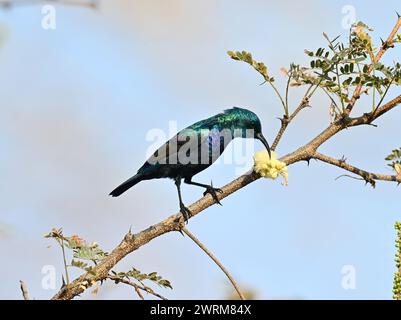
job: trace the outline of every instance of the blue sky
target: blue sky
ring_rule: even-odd
[[[57,29],[45,31],[41,27],[41,5],[23,6],[0,12],[1,39],[0,58],[0,93],[2,100],[0,123],[0,195],[0,249],[3,255],[0,272],[7,275],[0,289],[0,298],[20,299],[18,279],[23,279],[29,287],[32,296],[38,299],[48,299],[56,290],[43,290],[41,269],[45,265],[55,265],[57,273],[57,286],[61,285],[61,255],[57,247],[42,236],[53,227],[63,227],[66,234],[77,234],[89,240],[96,240],[106,250],[111,250],[129,228],[138,231],[177,211],[175,184],[166,180],[140,183],[121,198],[113,199],[106,195],[142,165],[149,142],[145,138],[150,128],[168,129],[169,121],[177,121],[179,129],[231,106],[249,107],[262,118],[264,135],[271,141],[278,128],[281,111],[277,98],[252,70],[228,58],[226,50],[247,50],[266,63],[282,90],[285,80],[278,70],[292,62],[305,62],[304,48],[312,49],[324,45],[323,31],[333,36],[346,33],[342,26],[344,4],[355,6],[357,20],[362,20],[375,29],[375,39],[386,37],[401,9],[397,1],[386,1],[386,5],[369,5],[365,2],[304,1],[298,4],[288,1],[273,4],[267,1],[236,2],[230,1],[103,1],[98,10],[56,5]],[[348,299],[391,299],[392,279],[394,271],[394,222],[400,219],[399,189],[393,184],[379,182],[375,190],[353,179],[334,180],[342,170],[312,161],[309,167],[303,162],[289,167],[289,186],[283,187],[279,181],[260,180],[225,199],[222,206],[213,206],[190,221],[189,227],[227,267],[242,286],[256,291],[259,298]],[[230,289],[222,273],[190,240],[178,234],[168,234],[153,241],[122,261],[115,269],[124,270],[134,266],[144,272],[157,271],[172,282],[174,290],[160,290],[167,297],[190,299],[225,298]],[[335,157],[346,156],[350,162],[368,170],[387,173],[384,158],[392,148],[399,146],[400,112],[396,110],[377,121],[378,128],[368,127],[354,128],[341,133],[322,147],[322,151]],[[328,125],[328,101],[318,94],[312,101],[313,108],[303,112],[288,130],[277,153],[282,155],[295,149]],[[235,166],[220,163],[199,174],[198,181],[208,182],[212,178],[215,186],[223,185],[236,177]],[[133,298],[130,289],[110,284],[104,286],[97,297],[85,293],[84,299]],[[354,265],[356,272],[356,290],[344,290],[341,285],[343,265]],[[188,203],[199,198],[203,192],[195,187],[185,186],[184,201]],[[401,53],[397,47],[385,59],[390,62]],[[298,92],[291,97],[292,106],[297,104]],[[400,94],[395,89],[389,96]]]

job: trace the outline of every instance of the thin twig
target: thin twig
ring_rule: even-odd
[[[292,114],[288,117],[285,115],[280,119],[281,121],[281,126],[272,145],[271,150],[274,151],[277,147],[284,133],[288,126],[291,122],[298,114],[302,109],[309,105],[309,99],[306,93],[305,95],[298,107],[296,108]]]
[[[26,285],[24,281],[20,280],[20,287],[22,294],[24,300],[30,300],[29,295],[29,293]]]
[[[374,114],[375,112],[381,105],[384,100],[384,99],[386,96],[395,79],[395,74],[391,79],[390,83],[389,83],[379,101],[377,105],[377,106],[374,107],[373,112]]]
[[[352,179],[364,181],[364,179],[360,177],[356,177],[351,175],[345,174],[343,174],[339,176],[334,179],[337,180],[344,177],[347,177]]]
[[[65,251],[64,244],[64,239],[62,238],[60,242],[59,241],[62,250],[63,262],[66,276],[66,280],[67,284],[67,286],[70,282],[68,271],[68,264],[67,264]]]
[[[133,287],[140,298],[140,299],[144,300],[144,298],[142,294],[141,295],[141,290],[145,292],[161,299],[162,300],[168,300],[168,299],[161,295],[153,291],[153,289],[149,288],[150,287],[140,285],[127,279],[122,279],[118,277],[111,275],[110,274],[107,278],[113,281],[117,281],[128,285]]]
[[[292,77],[292,71],[288,72],[286,70],[287,80],[285,92],[285,102],[287,113],[289,109],[288,96],[289,98],[289,90],[290,84]],[[291,64],[290,67],[290,71],[292,67],[292,65]]]
[[[239,296],[241,300],[246,300],[244,295],[241,292],[237,284],[231,275],[228,271],[216,257],[198,240],[188,229],[184,227],[184,228],[180,229],[203,250],[218,266],[225,274],[229,280],[232,284]]]
[[[273,89],[276,94],[279,98],[281,102],[281,103],[283,106],[285,114],[288,115],[288,110],[286,105],[279,91],[272,81],[268,80],[267,81]]]
[[[388,175],[373,173],[366,171],[349,164],[343,159],[336,159],[323,154],[318,152],[314,152],[313,158],[321,161],[341,168],[358,175],[359,176],[368,183],[375,187],[375,180],[389,181],[401,183],[401,175]],[[349,176],[355,179],[360,179],[360,178]]]

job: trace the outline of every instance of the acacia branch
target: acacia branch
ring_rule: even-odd
[[[398,15],[398,18],[396,23],[388,37],[387,40],[383,42],[380,49],[374,58],[369,66],[368,70],[368,74],[372,72],[375,68],[375,64],[380,61],[380,60],[384,54],[389,48],[393,47],[394,41],[394,39],[398,31],[401,26],[401,16]],[[363,85],[359,84],[355,89],[353,95],[344,112],[345,115],[349,115],[351,112],[356,102],[360,97],[362,90]]]
[[[343,159],[336,159],[323,154],[318,152],[314,152],[313,158],[326,163],[336,166],[353,173],[361,177],[365,182],[371,184],[375,188],[376,180],[389,181],[398,182],[396,183],[401,183],[401,175],[388,175],[373,173],[366,171],[349,164]]]
[[[123,283],[132,287],[133,287],[136,292],[140,298],[140,299],[144,300],[144,298],[141,292],[141,290],[152,295],[161,299],[162,300],[168,300],[168,299],[152,290],[151,288],[144,285],[140,285],[134,282],[127,279],[122,279],[116,276],[109,274],[107,278],[118,283]]]
[[[309,105],[309,99],[307,95],[306,93],[300,104],[299,105],[289,117],[285,115],[281,119],[280,117],[281,125],[279,130],[270,150],[275,151],[282,137],[288,126],[292,121],[298,114],[300,111]]]
[[[192,240],[212,259],[225,274],[231,283],[238,294],[241,300],[246,300],[245,297],[240,290],[239,287],[231,275],[228,271],[216,257],[198,240],[187,228],[182,228],[182,231]]]

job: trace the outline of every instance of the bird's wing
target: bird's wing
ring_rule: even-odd
[[[197,122],[182,130],[156,150],[153,154],[146,162],[151,165],[156,164],[161,164],[194,163],[200,163],[201,159],[199,157],[208,155],[208,145],[207,140],[210,136],[211,130],[216,129],[217,130],[215,116],[210,118]]]
[[[184,129],[156,150],[153,154],[147,161],[150,164],[174,164],[181,163],[180,159],[187,157],[191,157],[191,152],[193,153],[198,152],[200,147],[204,144],[209,135],[205,133],[207,131],[200,131],[186,130]]]

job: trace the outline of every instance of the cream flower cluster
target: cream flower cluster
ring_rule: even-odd
[[[269,158],[269,155],[266,149],[262,151],[258,151],[254,156],[254,171],[263,177],[272,179],[276,179],[280,174],[284,179],[284,185],[288,185],[288,171],[287,167],[285,163],[278,160],[275,152],[271,152],[271,158]]]

